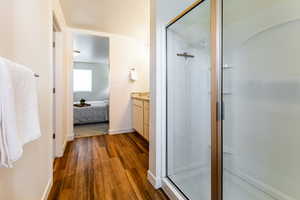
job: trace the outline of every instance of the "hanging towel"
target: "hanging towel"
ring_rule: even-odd
[[[34,75],[34,72],[24,66],[15,63],[14,67],[9,67],[12,78],[12,84],[14,88],[15,104],[16,116],[17,130],[21,139],[23,145],[24,144],[35,140],[41,136],[41,132],[40,128],[39,117],[38,105],[37,94],[36,79]]]
[[[9,71],[9,67],[13,65],[10,61],[0,58],[0,167],[12,167],[14,162],[21,157],[23,152],[21,140],[18,134],[17,128],[15,106],[15,102],[14,89],[12,84],[11,75]]]
[[[0,130],[0,167],[12,167],[14,162],[22,157],[23,149],[23,145],[40,137],[41,135],[39,120],[36,81],[34,77],[34,73],[29,69],[23,66],[0,57]]]

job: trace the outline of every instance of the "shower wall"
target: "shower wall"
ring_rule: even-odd
[[[299,187],[300,183],[300,159],[299,155],[300,149],[300,103],[300,59],[299,55],[300,49],[300,2],[293,0],[259,1],[242,1],[224,0],[224,68],[223,72],[224,84],[223,98],[225,106],[225,119],[223,124],[224,160],[224,188],[225,200],[235,200],[233,192],[238,187],[230,185],[227,174],[234,176],[246,185],[251,186],[252,199],[269,199],[292,200],[300,199]],[[254,194],[255,190],[262,195]],[[240,198],[246,199],[246,194]]]
[[[210,83],[209,76],[210,78],[209,67],[210,66],[209,47],[202,45],[194,46],[188,43],[189,40],[181,36],[174,31],[170,30],[168,36],[168,42],[169,56],[173,58],[168,60],[168,64],[170,68],[168,71],[169,82],[172,82],[172,86],[168,88],[168,102],[169,106],[168,117],[171,119],[168,125],[168,131],[173,134],[169,134],[168,138],[170,142],[169,148],[171,155],[170,156],[169,165],[170,173],[173,174],[183,173],[187,170],[190,170],[202,168],[207,168],[210,163],[210,152],[209,148],[210,138],[210,92],[209,87]],[[176,56],[177,53],[182,53],[185,52],[194,56],[194,58],[187,58]]]

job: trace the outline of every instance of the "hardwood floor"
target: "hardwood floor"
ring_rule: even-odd
[[[80,137],[95,136],[104,135],[108,133],[109,125],[109,123],[94,123],[96,124],[92,124],[78,125],[74,126],[74,129],[75,137]]]
[[[147,180],[148,158],[148,143],[138,135],[134,133],[129,134],[115,135],[105,135],[86,138],[82,138],[76,139],[72,142],[68,143],[64,157],[55,160],[54,169],[54,182],[48,200],[169,200],[161,190],[155,190]]]

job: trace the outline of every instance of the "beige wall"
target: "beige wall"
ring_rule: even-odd
[[[14,20],[10,18],[12,14],[11,14],[13,11],[13,1],[9,1],[1,0],[0,21],[0,27],[4,27],[6,28],[1,28],[0,34],[1,34],[0,40],[1,44],[0,51],[0,56],[7,57],[12,57],[12,41],[13,39],[11,34],[13,26],[12,21]]]
[[[1,28],[0,35],[0,56],[5,57],[28,67],[40,75],[38,82],[38,91],[40,118],[42,132],[42,136],[37,140],[24,146],[24,154],[20,160],[15,163],[15,167],[11,169],[0,168],[0,199],[15,200],[41,200],[46,189],[52,178],[52,128],[52,87],[53,83],[52,72],[52,0],[29,0],[25,1],[9,0],[1,0],[0,15],[0,24]],[[63,19],[63,16],[61,12],[58,16],[59,21]],[[59,5],[56,1],[54,5],[56,12]]]
[[[1,4],[0,11],[1,15],[0,22],[1,26],[0,39],[0,54],[10,59],[27,66],[40,75],[38,82],[40,108],[40,119],[42,131],[42,137],[31,143],[25,145],[23,157],[15,163],[14,169],[0,169],[0,199],[15,200],[37,200],[41,199],[44,191],[52,174],[52,143],[51,139],[52,131],[52,115],[51,84],[52,84],[51,75],[52,71],[51,66],[51,33],[52,29],[51,18],[51,0],[30,0],[24,1],[8,0],[1,0]]]
[[[148,47],[142,43],[138,41],[132,39],[121,37],[110,37],[110,133],[118,133],[130,131],[132,130],[131,104],[131,100],[130,96],[132,92],[149,92],[149,62]],[[135,67],[138,74],[138,80],[134,82],[129,80],[129,71],[131,67]]]

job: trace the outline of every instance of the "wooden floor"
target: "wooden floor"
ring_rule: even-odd
[[[147,180],[148,158],[148,145],[146,141],[141,138],[138,134],[132,133],[131,134],[113,135],[105,135],[86,138],[75,139],[75,141],[68,143],[64,157],[57,159],[54,165],[54,182],[48,200],[167,200],[166,195],[160,190],[155,190]]]
[[[109,125],[109,123],[97,123],[93,124],[89,124],[79,125],[74,126],[74,129],[75,137],[80,137],[95,136],[104,135],[108,133]]]

